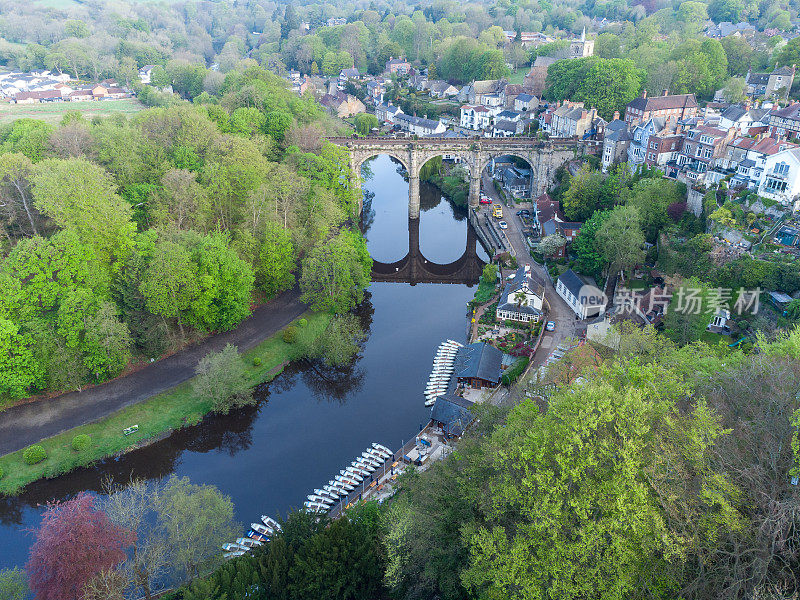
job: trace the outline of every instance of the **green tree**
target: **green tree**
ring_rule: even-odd
[[[177,243],[167,240],[161,240],[155,246],[140,285],[140,289],[146,303],[148,310],[167,319],[176,319],[182,338],[186,336],[182,322],[185,318],[192,304],[199,294],[200,290],[198,283],[197,270],[191,259],[190,252]]]
[[[50,137],[54,129],[52,125],[36,119],[17,119],[6,130],[0,130],[0,148],[3,152],[24,154],[34,163],[41,161],[48,155],[50,148]]]
[[[226,414],[233,409],[253,403],[254,399],[249,385],[246,368],[236,346],[228,344],[218,352],[209,352],[198,364],[195,369],[196,376],[192,382],[193,391],[197,396],[211,400],[214,412]]]
[[[604,179],[600,172],[594,170],[587,164],[582,166],[576,175],[569,180],[569,186],[563,197],[563,205],[565,216],[571,221],[585,221],[597,210],[608,208],[601,199],[601,191]]]
[[[29,594],[29,590],[27,582],[27,577],[25,573],[22,569],[14,568],[8,569],[0,570],[0,597],[4,600],[26,600]]]
[[[598,246],[597,234],[609,215],[609,211],[596,211],[582,226],[570,249],[576,255],[576,269],[580,272],[595,277],[599,276],[606,265],[606,261]]]
[[[221,493],[213,486],[192,484],[189,479],[170,476],[159,496],[157,507],[159,523],[166,531],[172,562],[180,571],[184,578],[193,577],[218,564],[222,558],[219,549],[222,543],[235,539],[241,533],[241,526],[234,521],[234,506],[230,498]]]
[[[609,272],[614,273],[622,269],[628,269],[642,262],[645,256],[644,246],[645,240],[642,231],[639,213],[635,207],[629,206],[620,206],[611,210],[596,234],[597,243],[603,257],[609,266]]]
[[[303,292],[302,299],[315,310],[325,310],[335,312],[345,312],[355,307],[364,298],[364,290],[369,284],[372,262],[363,239],[359,234],[345,231],[323,244],[312,249],[302,262],[302,273],[300,285]]]
[[[660,230],[670,222],[668,207],[672,204],[685,201],[686,192],[684,184],[666,180],[662,178],[646,177],[633,185],[630,196],[626,202],[626,206],[632,206],[637,209],[646,240],[651,243],[655,243]]]
[[[110,270],[116,270],[119,266],[118,262],[131,250],[136,226],[132,219],[132,208],[116,192],[116,186],[109,173],[97,165],[86,160],[73,158],[64,160],[50,159],[40,162],[33,173],[33,194],[35,206],[63,228],[75,231],[82,242],[94,248],[99,261]]]
[[[378,120],[373,114],[362,113],[355,116],[355,127],[357,132],[362,135],[368,135],[373,128],[377,128],[379,124]]]
[[[34,383],[42,377],[41,366],[37,363],[32,348],[32,340],[30,336],[25,334],[20,334],[19,325],[5,318],[0,318],[0,400],[2,406],[2,400],[15,399],[24,396]]]
[[[297,337],[297,342],[302,353],[308,357],[321,359],[327,366],[338,367],[350,364],[361,349],[361,345],[367,337],[357,316],[350,314],[341,314],[333,317],[323,331],[319,333],[308,327],[299,330]]]
[[[740,77],[731,77],[725,85],[722,91],[723,96],[727,102],[734,103],[744,102],[746,99],[747,85],[744,78]]]
[[[277,223],[270,222],[266,224],[265,234],[259,252],[258,266],[256,270],[256,279],[258,287],[266,293],[267,297],[273,297],[283,291],[292,287],[295,283],[294,271],[297,267],[297,259],[291,238],[291,234]]]

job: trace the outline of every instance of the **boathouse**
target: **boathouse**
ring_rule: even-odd
[[[462,397],[452,394],[448,394],[438,397],[431,411],[431,421],[433,425],[440,427],[446,436],[451,437],[457,437],[463,434],[464,430],[474,421],[475,417],[471,410],[471,408],[474,403]]]
[[[496,387],[500,381],[502,366],[503,352],[484,342],[480,342],[467,345],[459,349],[454,362],[454,370],[458,383],[467,385],[473,388]]]

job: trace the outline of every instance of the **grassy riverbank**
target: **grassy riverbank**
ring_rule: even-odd
[[[23,450],[0,457],[0,466],[4,475],[0,479],[0,494],[9,495],[17,494],[28,484],[39,479],[58,476],[106,457],[132,450],[172,430],[197,424],[211,409],[211,402],[194,394],[191,380],[140,403],[126,408],[96,422],[73,429],[39,442],[47,451],[48,458],[34,466],[23,462]],[[281,331],[243,354],[249,383],[253,386],[276,377],[287,362],[297,358],[298,347],[283,341]],[[325,313],[310,313],[304,316],[307,321],[306,327],[322,333],[331,316]],[[71,449],[73,436],[84,434],[91,436],[92,444],[80,453]],[[128,436],[123,435],[123,429],[138,424],[139,430]]]

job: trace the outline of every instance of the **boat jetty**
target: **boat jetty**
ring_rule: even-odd
[[[454,369],[454,364],[458,351],[463,345],[452,340],[448,340],[439,345],[433,361],[433,366],[424,393],[426,406],[432,406],[438,397],[442,396],[447,393],[452,377]]]

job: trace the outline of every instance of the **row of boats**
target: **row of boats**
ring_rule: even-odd
[[[232,558],[241,556],[252,549],[270,541],[271,537],[281,530],[281,527],[276,520],[266,515],[261,515],[261,523],[251,523],[250,529],[244,537],[239,538],[234,542],[222,544],[222,549],[225,551],[224,558]]]
[[[393,457],[392,451],[380,444],[374,443],[369,447],[347,467],[339,472],[328,484],[308,495],[307,500],[304,504],[306,510],[316,512],[326,512],[345,498],[368,478],[388,460]]]
[[[328,484],[308,495],[304,505],[305,509],[310,512],[327,512],[335,505],[344,499],[348,498],[350,494],[388,460],[393,457],[392,451],[380,444],[374,443],[369,447],[346,468],[340,471]],[[260,523],[252,523],[245,537],[239,538],[234,542],[222,544],[222,548],[225,552],[224,558],[235,558],[248,552],[253,548],[260,546],[268,542],[281,528],[277,521],[263,514]]]
[[[424,392],[425,398],[425,405],[429,406],[433,405],[438,397],[444,395],[449,387],[454,368],[455,358],[462,344],[452,340],[448,340],[439,345],[433,363],[433,368]]]

